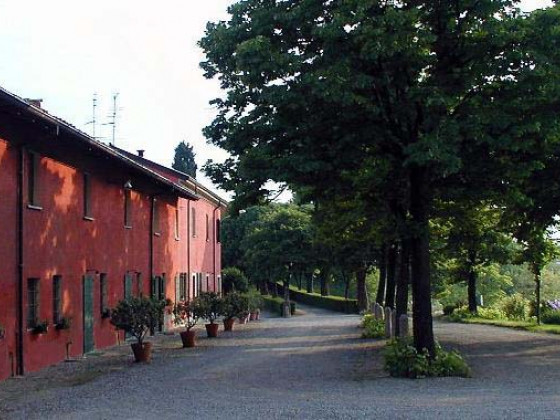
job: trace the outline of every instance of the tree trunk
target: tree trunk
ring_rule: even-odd
[[[303,289],[303,273],[304,272],[300,271],[298,273],[298,289],[301,290]]]
[[[379,262],[379,279],[377,292],[376,299],[376,303],[382,306],[384,305],[384,300],[386,284],[386,248],[384,244],[381,249],[381,256]]]
[[[397,321],[395,327],[396,335],[399,335],[399,320],[401,315],[408,313],[408,302],[410,278],[410,243],[408,239],[404,239],[401,243],[401,249],[399,263],[400,266],[399,275],[397,279],[396,298],[396,317]]]
[[[328,281],[330,273],[330,270],[326,269],[322,269],[320,275],[320,290],[321,296],[328,296],[329,294],[329,286]]]
[[[541,283],[540,270],[535,263],[533,266],[533,271],[535,283],[535,313],[538,326],[541,324]]]
[[[368,308],[368,303],[366,285],[366,269],[367,268],[363,267],[356,271],[357,300],[357,302],[359,311],[366,311]]]
[[[411,258],[413,309],[413,330],[415,347],[420,353],[425,347],[431,357],[435,357],[435,339],[434,341],[431,301],[430,257],[429,250],[429,214],[430,200],[426,168],[413,167],[410,172],[410,212],[413,224],[411,244]]]
[[[268,282],[267,280],[261,282],[261,286],[260,290],[262,295],[269,295]]]
[[[345,274],[344,270],[343,271],[342,269],[341,274],[345,285],[344,296],[347,301],[349,298],[350,280],[351,278]]]
[[[391,244],[388,250],[387,261],[387,273],[385,302],[385,306],[394,309],[395,307],[395,300],[396,278],[396,274],[397,248],[395,244]]]
[[[468,308],[470,313],[475,314],[477,313],[476,285],[477,279],[475,268],[476,253],[474,251],[470,251],[468,265],[469,263],[468,272]]]
[[[314,289],[313,284],[313,273],[309,273],[308,277],[307,278],[307,285],[306,289],[307,293],[313,293]]]

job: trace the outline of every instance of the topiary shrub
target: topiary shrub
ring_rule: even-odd
[[[118,329],[122,330],[136,338],[138,344],[142,345],[144,339],[147,333],[155,327],[159,321],[168,302],[161,300],[151,299],[144,297],[131,297],[127,299],[119,301],[116,307],[111,310],[111,323]]]
[[[237,291],[243,293],[248,292],[248,280],[244,273],[240,269],[236,267],[227,267],[222,270],[222,287],[225,294],[229,293],[233,291]]]
[[[427,352],[418,353],[412,343],[412,339],[407,338],[405,339],[395,339],[390,341],[387,345],[384,351],[384,357],[385,359],[384,368],[391,376],[395,377],[418,378],[430,376],[438,376],[436,377],[448,376],[469,377],[471,373],[470,369],[458,352],[454,351],[447,352],[442,349],[440,345],[436,343],[436,354],[434,358],[430,359]]]
[[[366,314],[362,319],[361,326],[364,330],[362,333],[362,338],[383,338],[385,335],[385,324],[383,320],[377,319],[371,314]]]

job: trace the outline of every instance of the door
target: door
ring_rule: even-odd
[[[94,319],[93,312],[94,307],[93,302],[93,295],[94,277],[90,274],[86,274],[83,279],[83,353],[88,353],[94,350]]]

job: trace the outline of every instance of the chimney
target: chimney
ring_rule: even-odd
[[[137,153],[139,157],[143,158],[144,156],[144,154],[145,150],[143,149],[139,149],[138,151],[137,149]]]
[[[38,108],[42,108],[41,103],[42,105],[43,99],[34,99],[26,98],[23,100],[29,104]]]

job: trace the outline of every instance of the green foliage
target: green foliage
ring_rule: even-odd
[[[249,312],[254,312],[262,308],[263,302],[263,298],[259,291],[254,288],[249,288],[247,292],[244,295],[246,296],[247,302],[247,308]]]
[[[435,358],[429,359],[427,351],[419,353],[409,339],[398,339],[389,341],[384,351],[385,362],[384,367],[392,377],[418,378],[430,376],[449,376],[470,377],[470,369],[458,352],[454,351],[446,352],[437,344]]]
[[[195,297],[189,301],[184,301],[176,302],[173,309],[174,321],[175,325],[181,325],[185,326],[186,330],[188,331],[194,327],[198,322],[200,318],[204,316],[204,312],[205,308],[201,304],[199,297]]]
[[[235,267],[228,267],[223,269],[222,270],[222,285],[224,293],[229,293],[232,291],[247,292],[248,288],[248,282],[247,278],[243,272],[239,268]]]
[[[480,318],[492,320],[502,319],[506,318],[504,313],[501,309],[492,307],[479,307],[478,310],[477,314]]]
[[[290,289],[290,298],[300,303],[344,313],[357,313],[359,312],[356,299],[351,299],[346,300],[342,297],[336,296],[321,296],[320,294],[314,293],[310,294],[291,286]]]
[[[201,313],[201,317],[213,324],[222,314],[222,307],[221,303],[222,299],[217,293],[213,292],[202,292],[198,297]]]
[[[173,160],[172,168],[189,175],[194,178],[196,178],[197,165],[195,161],[195,155],[193,151],[193,147],[188,143],[181,141],[175,149],[174,162]]]
[[[385,324],[383,320],[376,319],[372,314],[365,314],[361,322],[361,326],[364,330],[362,333],[362,338],[383,338],[385,335]]]
[[[235,292],[231,292],[223,297],[221,300],[220,314],[224,316],[225,319],[230,319],[244,315],[247,308],[247,300],[242,297],[239,293]]]
[[[111,322],[117,329],[121,329],[135,337],[139,345],[142,344],[146,334],[157,325],[163,314],[163,311],[167,303],[166,301],[152,299],[145,297],[133,297],[119,301],[116,307],[111,310]]]
[[[33,334],[42,334],[48,332],[48,322],[46,319],[45,321],[36,323],[32,330]]]
[[[265,308],[271,312],[275,313],[282,316],[283,310],[284,299],[279,297],[267,296],[263,296],[263,303]],[[291,315],[295,315],[296,311],[296,303],[291,301],[290,304],[290,309]]]
[[[542,322],[546,324],[551,324],[560,325],[560,311],[552,310],[544,310],[542,314]]]
[[[525,320],[529,316],[530,306],[530,302],[521,295],[519,294],[515,294],[505,297],[501,302],[500,306],[506,318],[514,320]]]

